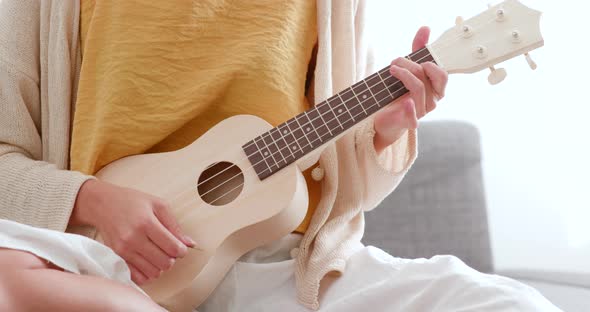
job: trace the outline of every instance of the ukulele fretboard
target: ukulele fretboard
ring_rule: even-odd
[[[390,74],[389,66],[318,104],[311,109],[304,112],[255,138],[242,147],[261,181],[301,158],[354,126],[408,92],[401,82]],[[435,62],[427,47],[410,54],[407,58],[418,63]]]

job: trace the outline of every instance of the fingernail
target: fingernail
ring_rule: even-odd
[[[186,235],[184,235],[183,238],[185,242],[188,246],[188,247],[192,247],[191,248],[196,246],[196,242],[193,239]]]

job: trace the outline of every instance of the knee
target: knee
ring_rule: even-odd
[[[50,264],[44,260],[30,253],[24,251],[0,248],[0,311],[23,311],[27,309],[19,304],[17,298],[22,295],[28,293],[29,289],[19,281],[23,278],[19,275],[25,270],[50,268]]]

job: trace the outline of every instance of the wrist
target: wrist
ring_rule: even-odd
[[[84,182],[79,189],[78,193],[70,219],[70,225],[87,225],[96,226],[95,221],[92,212],[98,204],[99,196],[97,196],[100,183],[100,181],[93,179],[91,179]]]

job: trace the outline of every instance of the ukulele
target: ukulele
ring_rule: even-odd
[[[111,163],[96,174],[98,178],[120,186],[132,188],[160,197],[168,202],[183,232],[188,235],[197,243],[198,249],[191,249],[183,259],[178,259],[172,269],[142,287],[153,300],[173,311],[190,311],[202,303],[221,281],[233,264],[246,252],[291,233],[300,223],[306,214],[308,199],[306,184],[301,172],[312,166],[324,147],[347,133],[364,120],[408,92],[401,82],[390,74],[386,67],[276,127],[257,117],[246,115],[234,116],[219,123],[190,145],[174,152],[130,156]],[[505,69],[496,69],[494,65],[523,54],[533,70],[537,67],[528,53],[544,45],[540,29],[540,12],[530,9],[516,0],[507,0],[468,20],[457,18],[456,24],[433,43],[407,56],[411,60],[418,63],[434,62],[449,73],[471,73],[490,68],[489,82],[495,85],[506,78]]]

